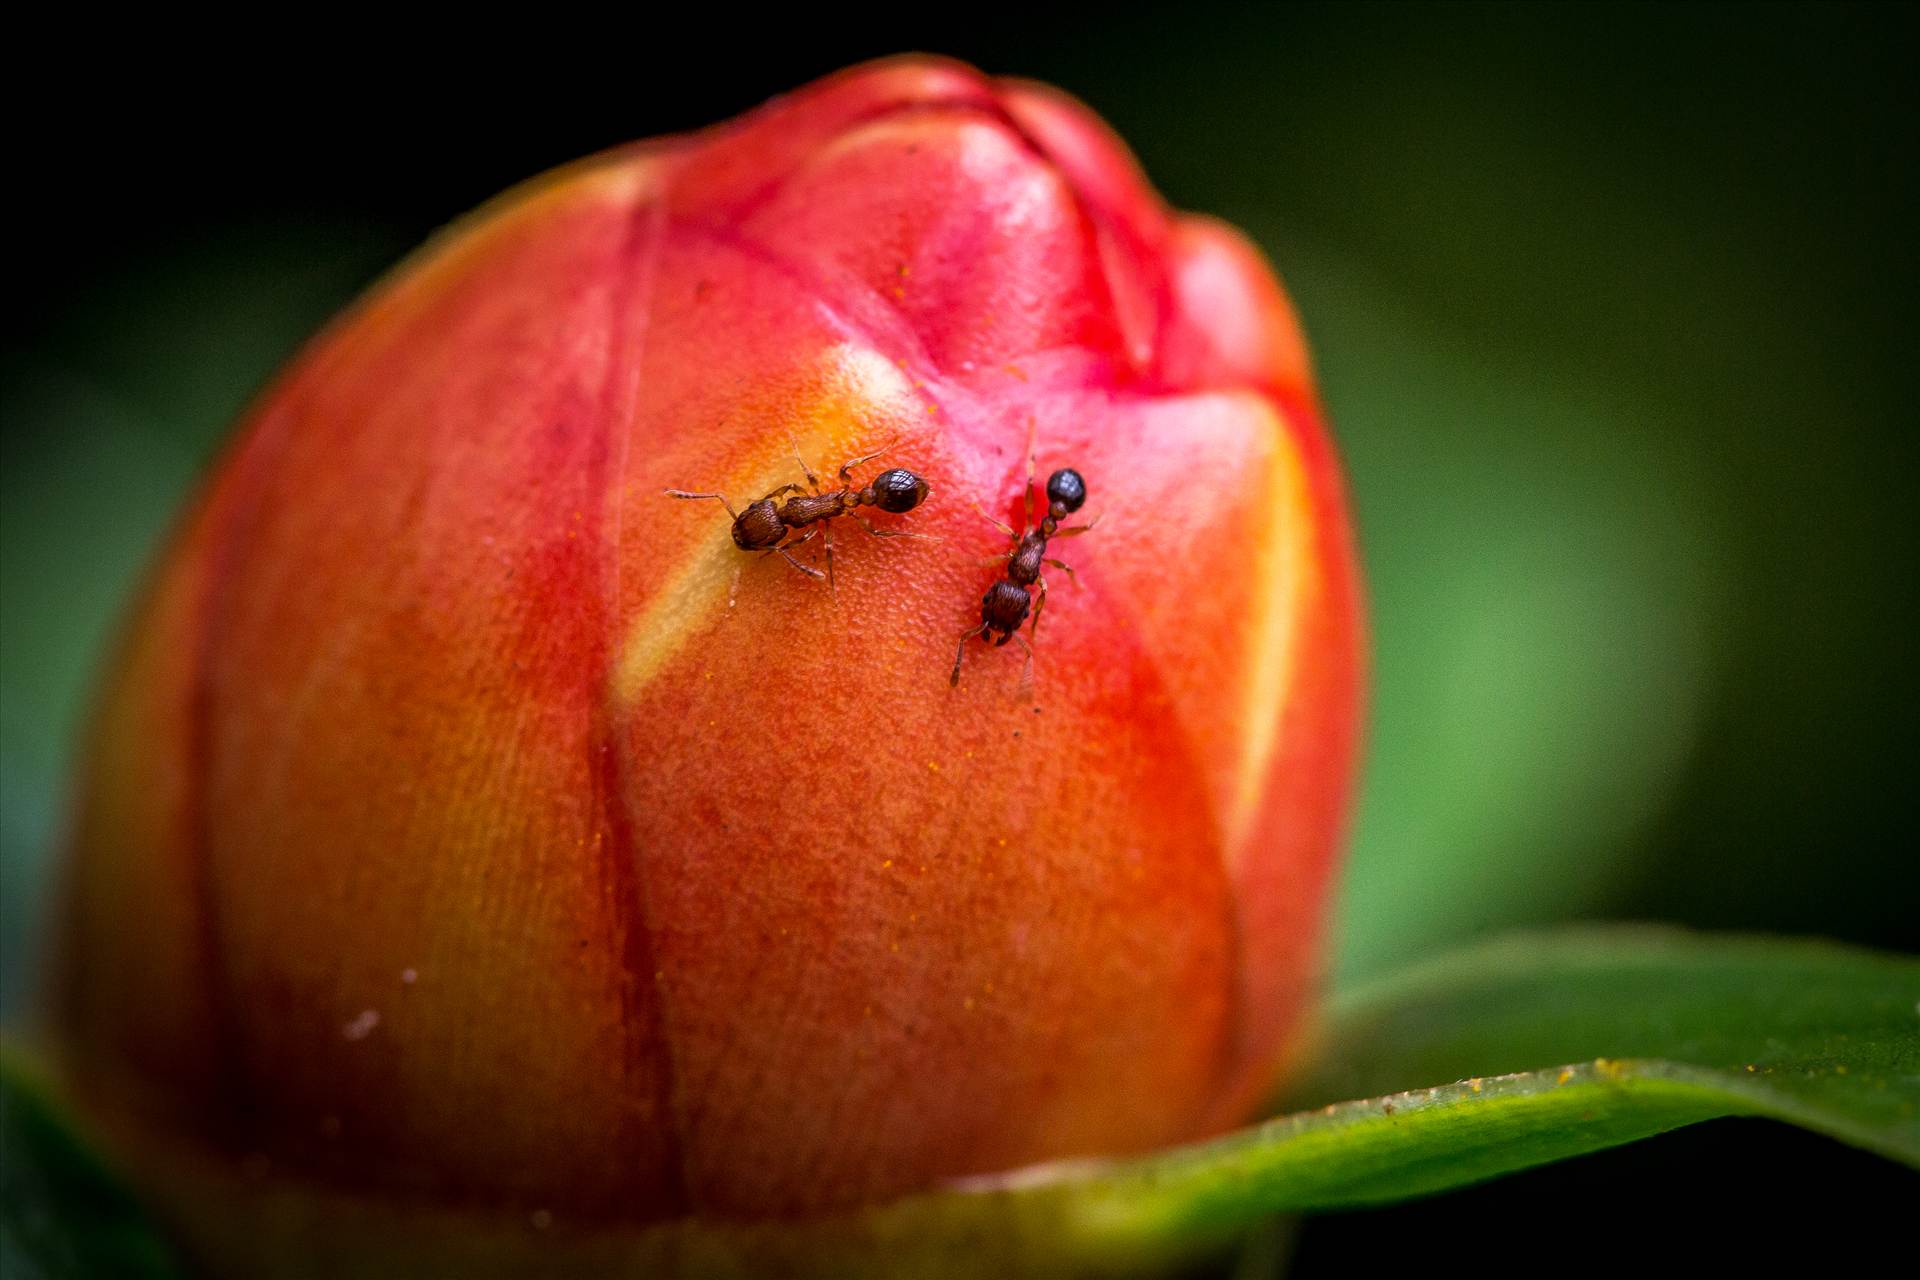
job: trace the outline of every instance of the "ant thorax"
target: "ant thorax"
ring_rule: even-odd
[[[1040,529],[1032,529],[1022,535],[1013,554],[1009,560],[1007,575],[1008,580],[1022,586],[1029,586],[1039,578],[1047,546],[1047,532]]]
[[[800,495],[788,499],[781,505],[780,516],[785,525],[797,527],[840,516],[848,509],[848,491],[843,489],[838,491],[815,495]]]

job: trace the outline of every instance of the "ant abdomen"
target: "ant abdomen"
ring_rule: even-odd
[[[872,501],[880,510],[895,514],[910,511],[919,505],[928,495],[930,487],[926,481],[911,471],[899,467],[882,473],[871,482]]]
[[[1050,505],[1058,505],[1064,514],[1071,514],[1078,511],[1084,503],[1087,495],[1085,481],[1078,472],[1070,468],[1062,468],[1054,472],[1049,478],[1046,489]]]

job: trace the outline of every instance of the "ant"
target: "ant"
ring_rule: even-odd
[[[1001,648],[1010,640],[1019,640],[1027,656],[1021,682],[1024,688],[1031,670],[1033,653],[1031,645],[1017,634],[1032,605],[1032,631],[1036,634],[1047,596],[1047,584],[1041,573],[1042,564],[1062,570],[1078,581],[1071,566],[1046,555],[1049,538],[1077,536],[1093,528],[1098,518],[1084,525],[1060,527],[1059,520],[1079,510],[1087,497],[1086,484],[1079,472],[1067,467],[1052,472],[1045,485],[1049,506],[1039,525],[1033,525],[1033,457],[1030,437],[1027,480],[1023,490],[1025,531],[1020,533],[993,517],[987,517],[1015,543],[1013,549],[987,561],[1007,564],[1005,577],[992,585],[982,599],[980,624],[960,634],[949,685],[957,686],[966,640],[998,632],[994,645]]]
[[[807,479],[807,486],[785,483],[737,512],[722,494],[665,489],[666,496],[682,499],[716,499],[733,515],[732,538],[740,550],[781,555],[795,569],[816,579],[824,577],[833,583],[833,551],[830,531],[824,537],[827,573],[802,563],[789,552],[825,530],[825,521],[850,514],[873,536],[881,538],[930,536],[906,531],[877,528],[854,511],[861,506],[872,506],[892,514],[913,510],[928,497],[930,485],[918,475],[901,467],[885,471],[861,488],[854,488],[850,470],[884,454],[890,446],[843,463],[838,470],[839,488],[822,492],[819,478],[794,449],[794,455]],[[790,539],[795,530],[808,526],[806,533]],[[774,501],[789,492],[796,495],[781,502]]]

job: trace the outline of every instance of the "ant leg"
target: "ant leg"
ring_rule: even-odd
[[[1004,564],[1011,560],[1014,553],[1010,551],[991,556],[979,558],[977,562],[981,567]]]
[[[761,553],[763,556],[776,553],[781,555],[793,568],[811,577],[818,579],[828,576],[816,569],[803,564],[792,556],[789,549],[799,546],[812,539],[820,530],[816,527],[797,539],[769,549]]]
[[[1047,585],[1044,576],[1036,577],[1036,584],[1038,591],[1030,630],[1037,641],[1037,631],[1047,599]],[[1031,654],[1029,650],[1029,664],[1031,661]]]
[[[1030,695],[1033,687],[1033,678],[1034,652],[1032,646],[1023,638],[1016,634],[1012,637],[1020,643],[1025,651],[1025,659],[1020,677],[1016,689],[1016,696],[1023,697]]]
[[[1020,535],[1008,525],[991,515],[976,503],[971,503],[975,510],[982,518],[987,520],[1008,536],[1010,540],[1017,541]]]
[[[780,486],[764,495],[762,500],[772,499],[789,492],[806,493],[805,487],[795,483],[788,483]]]
[[[853,517],[873,536],[879,538],[891,538],[904,537],[938,541],[937,536],[903,530],[882,529],[875,526],[863,517],[856,515]],[[1007,557],[998,557],[1002,559]]]
[[[774,549],[795,569],[813,578],[818,579],[825,577],[819,570],[803,564],[792,556],[784,547],[783,547]]]
[[[837,474],[840,481],[844,484],[851,484],[851,469],[881,456],[893,448],[898,440],[891,440],[879,449],[865,455],[844,462],[840,467]]]
[[[1054,537],[1067,537],[1076,536],[1091,531],[1100,521],[1105,513],[1101,512],[1083,525],[1061,527],[1055,530]]]
[[[1077,574],[1071,566],[1057,559],[1048,557],[1044,561],[1047,565],[1061,570],[1067,574],[1077,587],[1078,583]]]
[[[831,529],[822,525],[821,529],[827,567],[827,577],[831,592],[837,595],[837,590],[834,567],[833,547]]]
[[[797,443],[789,432],[789,441],[796,461],[799,465],[809,484],[816,493],[819,488],[819,479],[801,456],[798,449]],[[797,489],[799,486],[791,486]]]
[[[1023,489],[1024,522],[1023,528],[1033,528],[1033,490],[1037,433],[1037,423],[1033,415],[1029,414],[1029,428],[1026,449],[1026,477]]]
[[[966,642],[970,639],[984,635],[988,629],[985,623],[968,629],[960,635],[950,676],[950,687],[957,687],[962,659]]]
[[[662,491],[667,496],[679,499],[714,499],[720,501],[730,514],[737,520],[738,514],[724,496],[718,493],[691,492],[672,489],[667,489]]]

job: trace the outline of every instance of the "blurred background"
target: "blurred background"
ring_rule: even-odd
[[[543,30],[472,30],[418,42],[372,28],[141,34],[67,69],[53,98],[16,82],[17,214],[0,408],[0,1016],[27,1014],[76,728],[119,610],[175,510],[248,396],[313,328],[441,223],[536,170],[631,138],[704,125],[853,60],[918,48],[1057,83],[1085,99],[1128,139],[1170,202],[1233,220],[1265,245],[1303,313],[1357,506],[1371,602],[1375,672],[1368,769],[1338,920],[1337,973],[1348,980],[1500,927],[1606,917],[1798,933],[1920,951],[1920,871],[1907,844],[1915,776],[1916,411],[1916,40],[1906,12],[1858,7],[1217,6],[1191,2],[1160,9],[989,11],[876,21],[801,12],[784,27],[725,13],[706,32],[543,13]],[[1790,1233],[1865,1212],[1863,1195],[1912,1187],[1909,1175],[1819,1139],[1754,1122],[1725,1122],[1415,1205],[1312,1219],[1297,1238],[1296,1274],[1465,1249],[1522,1262],[1532,1232],[1577,1234],[1582,1256],[1630,1260],[1666,1231],[1714,1231],[1711,1191],[1736,1188],[1756,1260]]]

